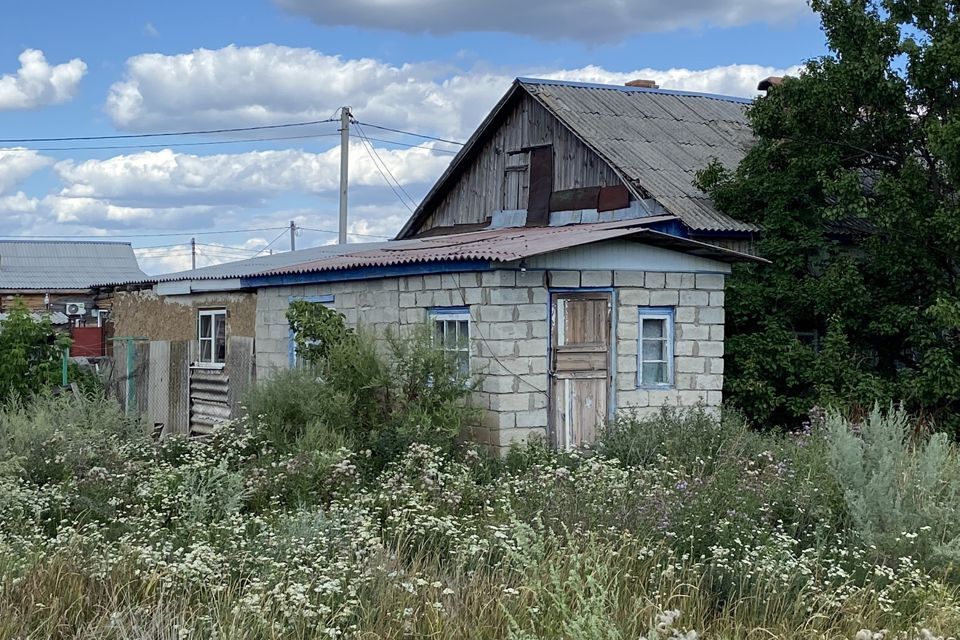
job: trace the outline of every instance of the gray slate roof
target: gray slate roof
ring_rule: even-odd
[[[100,241],[46,241],[0,240],[0,290],[38,291],[83,290],[106,281],[120,282],[145,279],[145,275],[140,269],[132,247],[129,243]]]
[[[398,238],[410,237],[431,211],[435,202],[443,193],[442,184],[456,179],[484,140],[500,125],[500,114],[507,112],[520,92],[525,92],[538,102],[620,174],[636,197],[651,197],[694,232],[756,232],[757,226],[739,221],[718,210],[703,192],[693,186],[695,175],[715,158],[728,168],[735,168],[753,142],[752,132],[744,111],[752,100],[719,95],[658,89],[527,78],[519,78],[467,142],[400,232]]]
[[[518,83],[598,154],[623,175],[635,190],[647,193],[693,231],[755,231],[755,226],[740,222],[717,210],[707,195],[692,185],[696,174],[715,158],[729,169],[735,168],[753,142],[751,128],[745,116],[745,109],[752,101],[733,97],[665,90],[520,78]]]

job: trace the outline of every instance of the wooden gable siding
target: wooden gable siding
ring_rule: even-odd
[[[465,224],[483,223],[493,212],[518,203],[520,208],[525,208],[526,183],[519,182],[527,178],[527,172],[513,170],[508,173],[507,168],[525,165],[529,154],[507,155],[510,151],[541,144],[552,144],[554,151],[554,191],[589,186],[613,186],[623,184],[616,172],[531,97],[523,94],[498,128],[463,169],[449,190],[414,233],[419,234],[434,228]]]

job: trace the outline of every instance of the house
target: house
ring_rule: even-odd
[[[750,142],[742,100],[653,89],[520,79],[463,148],[394,241],[310,248],[131,282],[116,298],[117,334],[150,337],[148,378],[167,386],[147,393],[164,406],[146,408],[157,424],[174,431],[203,433],[210,425],[235,413],[240,390],[298,362],[286,311],[292,300],[303,299],[337,308],[350,324],[363,324],[382,331],[431,322],[446,349],[482,380],[472,400],[484,410],[483,426],[472,437],[496,450],[541,434],[560,447],[580,446],[594,440],[602,423],[620,410],[657,411],[662,405],[720,407],[723,382],[724,279],[735,261],[762,261],[748,252],[757,229],[723,215],[691,184],[695,173],[715,158],[734,164]]]
[[[119,281],[144,278],[131,245],[121,242],[0,240],[0,314],[4,314],[18,301],[22,301],[32,313],[48,315],[54,324],[72,333],[74,338],[73,355],[104,356],[106,342],[105,325],[111,310],[112,298],[96,290],[93,285],[104,280]]]

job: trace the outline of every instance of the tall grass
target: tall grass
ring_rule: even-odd
[[[473,449],[415,443],[371,465],[372,450],[349,443],[354,434],[330,426],[309,434],[334,414],[310,392],[330,383],[311,373],[282,378],[250,403],[257,411],[202,442],[168,439],[155,443],[108,402],[98,399],[42,398],[0,410],[0,638],[226,638],[240,640],[294,638],[604,638],[621,639],[864,638],[886,628],[886,638],[946,637],[960,628],[960,598],[956,572],[935,545],[910,543],[921,528],[952,519],[952,476],[940,467],[956,464],[954,445],[914,437],[903,415],[878,411],[860,425],[834,418],[799,436],[754,433],[732,416],[721,422],[702,412],[667,413],[652,419],[623,418],[590,454],[560,454],[541,448],[520,449],[498,462]],[[884,468],[900,470],[882,495],[872,496]],[[878,530],[886,504],[902,510],[889,529]],[[879,543],[879,533],[905,528],[896,548]],[[925,482],[922,501],[913,494]]]

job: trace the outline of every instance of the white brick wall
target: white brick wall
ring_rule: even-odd
[[[710,274],[623,271],[499,271],[415,276],[311,285],[261,288],[257,297],[257,375],[262,379],[289,364],[288,324],[285,315],[291,297],[334,295],[333,306],[353,324],[361,323],[378,332],[398,330],[426,320],[429,307],[470,306],[472,321],[471,363],[481,380],[472,402],[487,410],[482,427],[470,436],[496,448],[535,435],[546,436],[547,413],[548,361],[547,282],[552,288],[615,287],[617,352],[614,386],[618,408],[657,411],[661,405],[680,406],[702,403],[713,408],[722,402],[723,344],[723,275]],[[675,308],[675,388],[654,390],[637,388],[637,338],[638,306],[669,306]]]

